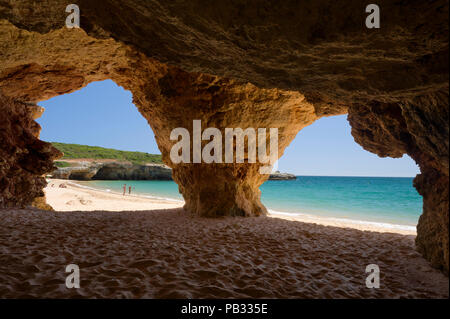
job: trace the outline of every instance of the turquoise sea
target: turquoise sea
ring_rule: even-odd
[[[340,218],[381,223],[415,226],[422,211],[422,199],[413,186],[413,178],[381,177],[336,177],[314,176],[298,176],[296,180],[268,181],[261,185],[262,201],[269,210],[291,214],[305,214],[326,217]],[[182,200],[177,184],[172,181],[91,181],[87,182],[76,182],[87,186],[117,192],[121,192],[123,184],[135,187],[133,193],[146,196]]]

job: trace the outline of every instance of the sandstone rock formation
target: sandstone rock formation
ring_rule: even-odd
[[[93,179],[104,180],[116,180],[120,179],[125,180],[172,180],[172,171],[168,166],[160,164],[132,165],[127,165],[116,163],[108,163],[100,168],[94,176]]]
[[[267,212],[260,201],[259,187],[267,177],[259,174],[259,164],[173,164],[168,154],[174,142],[169,139],[170,131],[177,127],[192,128],[192,120],[201,119],[204,127],[248,127],[279,128],[279,156],[300,130],[321,117],[348,113],[354,139],[366,149],[379,155],[397,157],[408,154],[420,165],[421,171],[414,184],[424,197],[424,212],[419,222],[417,244],[419,251],[436,266],[448,272],[448,88],[448,0],[410,2],[378,1],[382,15],[380,29],[368,29],[364,26],[366,1],[344,2],[320,0],[282,3],[275,1],[214,1],[196,0],[186,1],[130,0],[78,1],[81,11],[81,30],[64,28],[66,2],[59,0],[43,0],[38,3],[28,0],[7,0],[0,3],[0,103],[6,118],[1,124],[2,132],[0,177],[3,206],[24,205],[32,196],[39,196],[44,183],[39,176],[52,170],[51,161],[58,153],[29,133],[36,125],[25,109],[40,101],[76,90],[95,80],[111,79],[132,92],[134,102],[152,128],[166,164],[173,168],[173,175],[186,201],[186,210],[203,216],[234,215],[256,216]]]
[[[42,200],[36,199],[44,196],[43,188],[46,184],[43,174],[54,169],[53,164],[53,160],[62,154],[49,143],[39,140],[40,127],[34,120],[41,112],[40,108],[34,105],[25,104],[3,96],[0,93],[0,112],[1,116],[0,129],[0,208],[11,207],[22,207],[30,205],[35,199],[42,202]]]
[[[295,180],[296,178],[296,176],[292,174],[286,173],[281,173],[277,171],[271,174],[270,173],[269,180]]]
[[[98,167],[84,166],[74,166],[76,167],[72,167],[58,168],[49,174],[52,178],[61,179],[84,180],[82,181],[90,180],[94,177],[98,170]]]
[[[75,166],[69,167],[59,168],[52,172],[51,174],[53,178],[79,180],[172,180],[172,171],[168,166],[161,164],[151,164],[141,165],[116,162],[98,163],[85,162]]]

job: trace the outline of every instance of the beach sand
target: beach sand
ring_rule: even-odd
[[[322,220],[310,220],[306,222],[290,217],[217,218],[211,219],[192,217],[180,207],[184,203],[135,197],[82,188],[63,181],[51,181],[46,190],[48,201],[58,212],[24,209],[0,210],[0,298],[13,298],[227,298],[449,298],[449,278],[433,268],[414,249],[414,236],[390,232],[386,228],[379,231],[362,231],[359,224],[346,225],[341,221],[328,221],[337,225],[329,226]],[[76,264],[80,267],[81,289],[68,289],[65,285],[67,264]],[[380,289],[366,288],[366,267],[370,264],[377,264],[380,269]],[[59,188],[60,183],[66,184],[67,188]]]
[[[103,191],[83,186],[71,181],[55,179],[50,179],[44,191],[46,195],[47,203],[51,205],[56,211],[93,211],[97,210],[114,211],[132,210],[130,211],[161,209],[180,208],[185,204],[181,201],[149,198],[128,194],[128,188],[125,196],[119,193]],[[63,184],[64,188],[59,187]]]
[[[121,193],[96,189],[78,184],[72,181],[56,179],[51,179],[45,189],[47,202],[57,211],[93,211],[97,210],[112,211],[132,211],[179,208],[183,207],[184,202],[182,201],[143,197],[138,195],[124,195]],[[416,228],[411,226],[395,225],[351,220],[347,219],[330,218],[310,215],[306,214],[293,214],[270,211],[269,217],[278,218],[294,221],[299,221],[307,223],[313,223],[326,226],[332,226],[357,229],[365,231],[390,232],[407,235],[416,235]],[[59,186],[64,184],[64,189]]]

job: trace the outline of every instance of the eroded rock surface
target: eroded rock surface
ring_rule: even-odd
[[[436,266],[448,270],[449,250],[448,227],[449,223],[448,214],[449,202],[448,189],[449,185],[448,154],[449,145],[448,108],[448,91],[429,96],[421,96],[414,99],[410,102],[394,104],[380,103],[376,102],[365,105],[353,105],[349,110],[349,121],[352,127],[352,134],[357,142],[367,150],[375,153],[382,157],[400,157],[408,153],[421,168],[421,173],[414,179],[414,185],[423,198],[423,213],[420,218],[417,230],[418,235],[416,241],[419,250]]]
[[[49,143],[41,141],[38,137],[40,130],[40,126],[34,120],[33,116],[40,114],[40,107],[15,101],[0,94],[0,112],[1,116],[0,127],[0,208],[11,207],[24,207],[32,204],[35,198],[39,198],[44,196],[43,188],[46,184],[45,180],[42,175],[53,169],[53,160],[63,155]]]
[[[281,173],[277,171],[271,174],[270,173],[269,180],[294,180],[297,178],[296,175],[288,173]]]
[[[127,163],[116,162],[98,163],[94,163],[88,162],[75,164],[77,163],[72,162],[74,166],[69,167],[59,168],[52,172],[52,177],[59,179],[86,180],[172,180],[172,172],[170,168],[163,164],[148,164],[142,165]]]
[[[258,164],[173,164],[168,154],[174,142],[169,139],[170,131],[176,127],[192,128],[192,119],[200,119],[205,127],[278,127],[280,131],[279,156],[300,130],[323,116],[349,113],[353,136],[364,148],[381,156],[399,157],[407,153],[420,165],[421,173],[414,183],[424,198],[424,213],[419,221],[417,243],[419,249],[435,266],[448,271],[448,51],[448,1],[378,2],[382,15],[380,29],[365,29],[365,2],[361,0],[343,3],[322,0],[281,3],[274,1],[155,1],[132,0],[125,3],[117,0],[97,1],[79,0],[82,30],[64,29],[66,2],[59,0],[34,2],[5,0],[0,4],[0,93],[7,97],[0,101],[8,119],[4,123],[17,123],[18,114],[16,101],[33,103],[76,90],[95,80],[111,79],[133,93],[134,102],[153,129],[165,163],[171,167],[189,211],[204,216],[265,214],[265,209],[259,199],[259,186],[268,177],[258,174]],[[0,175],[3,185],[23,185],[7,194],[10,205],[20,205],[27,201],[22,197],[38,195],[43,184],[38,176],[51,170],[50,160],[52,151],[37,142],[27,158],[9,158],[27,137],[14,133],[32,124],[19,122],[21,125],[3,124],[2,136],[9,136],[10,141],[1,145],[2,160],[8,162]],[[8,173],[12,166],[15,176]]]

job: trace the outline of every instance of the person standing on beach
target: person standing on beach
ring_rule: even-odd
[[[126,190],[126,184],[124,184],[123,187],[123,196],[125,196]]]
[[[132,186],[129,186],[129,194],[131,194],[131,192]]]

